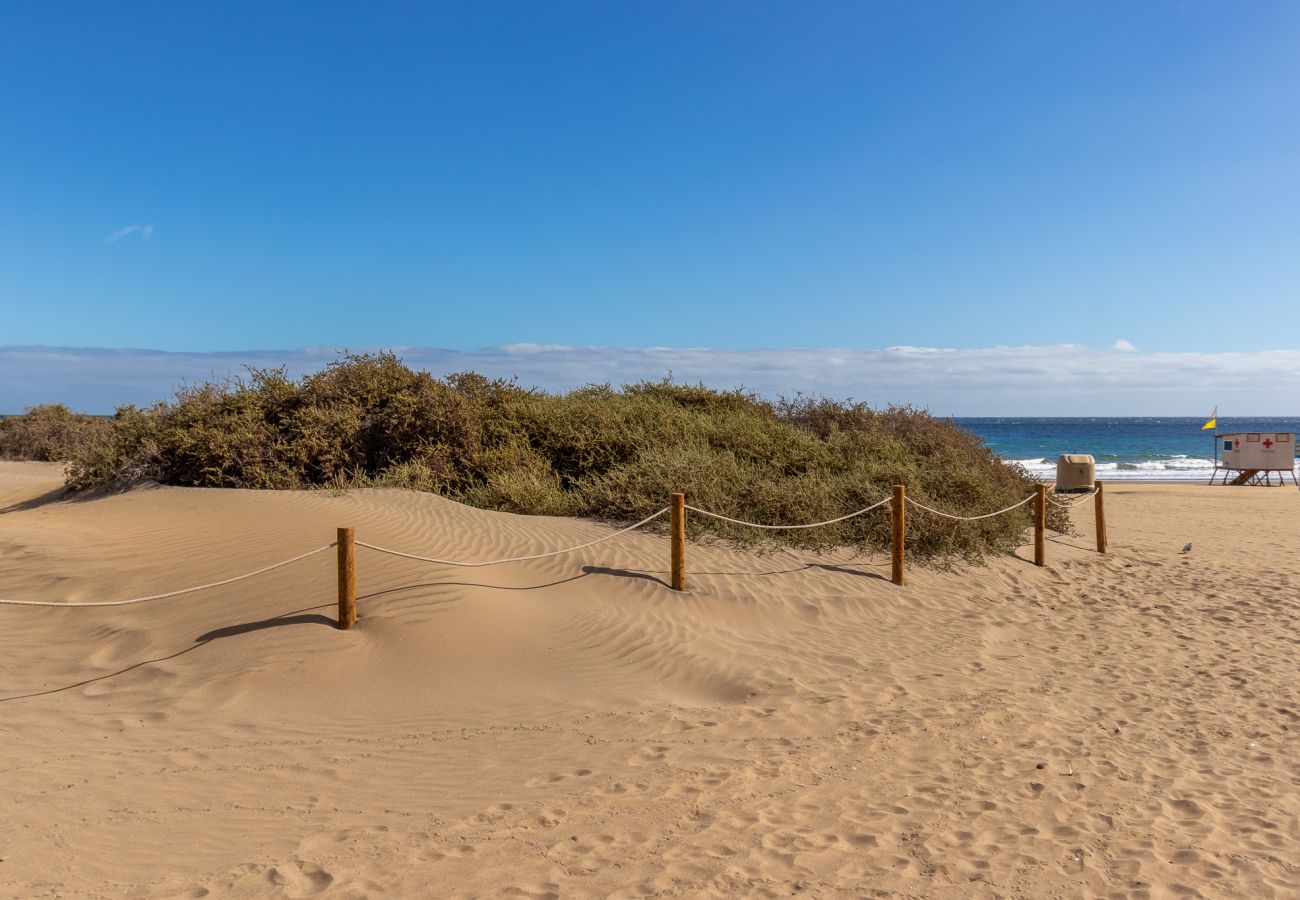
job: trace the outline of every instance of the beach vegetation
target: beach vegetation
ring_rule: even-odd
[[[113,427],[106,417],[74,413],[63,404],[46,404],[30,408],[22,414],[0,418],[0,458],[54,462],[69,460],[105,439]]]

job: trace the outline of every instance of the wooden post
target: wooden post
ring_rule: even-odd
[[[686,591],[685,566],[685,538],[686,534],[685,497],[683,493],[673,493],[671,500],[671,586],[674,591]]]
[[[1045,566],[1045,542],[1046,508],[1047,503],[1046,494],[1046,485],[1039,483],[1036,487],[1035,518],[1034,559],[1036,566]]]
[[[1108,540],[1104,508],[1103,481],[1097,480],[1094,485],[1096,493],[1094,500],[1095,508],[1095,523],[1097,551],[1104,554],[1108,552]]]
[[[905,485],[894,485],[893,489],[892,512],[892,582],[896,585],[901,586],[905,585],[904,565],[905,557],[904,547],[905,533]]]
[[[349,629],[356,621],[355,560],[355,544],[354,529],[340,527],[337,531],[338,563],[338,627],[343,630]]]

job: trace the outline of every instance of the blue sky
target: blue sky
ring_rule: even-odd
[[[1147,353],[1246,353],[1294,347],[1300,253],[1300,3],[1189,3],[545,3],[387,4],[9,3],[0,10],[0,346],[130,347],[192,352],[311,347],[437,347],[461,352],[521,343],[638,348],[980,348],[1077,344],[1104,350],[1123,340]]]

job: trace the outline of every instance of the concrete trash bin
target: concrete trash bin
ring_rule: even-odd
[[[1093,489],[1096,478],[1096,467],[1094,457],[1087,454],[1063,454],[1058,456],[1055,493],[1085,493]]]

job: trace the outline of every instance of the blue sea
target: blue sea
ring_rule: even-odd
[[[956,418],[951,421],[981,437],[992,450],[1006,460],[1019,462],[1035,475],[1054,477],[1057,455],[1064,453],[1087,453],[1096,458],[1098,477],[1105,480],[1209,481],[1214,465],[1213,431],[1203,431],[1204,418],[1137,417],[1131,418]],[[1250,418],[1218,418],[1218,433],[1247,432],[1300,432],[1300,417]]]

